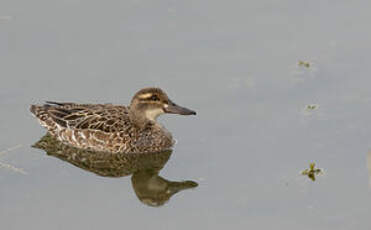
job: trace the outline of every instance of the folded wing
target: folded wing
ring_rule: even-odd
[[[128,109],[124,106],[117,106],[110,104],[81,104],[69,103],[51,102],[49,101],[45,104],[40,106],[38,105],[32,105],[30,111],[43,122],[48,120],[56,123],[59,127],[74,129],[81,129],[100,130],[106,132],[116,132],[126,130],[130,123],[128,113]]]

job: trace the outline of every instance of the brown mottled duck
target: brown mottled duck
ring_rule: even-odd
[[[144,88],[136,93],[132,99],[129,106],[106,104],[84,104],[52,102],[48,101],[43,105],[31,105],[30,110],[38,119],[41,125],[47,128],[49,134],[64,143],[75,147],[97,151],[104,151],[116,153],[133,153],[156,152],[171,149],[174,143],[172,136],[168,131],[157,122],[157,117],[162,114],[167,113],[186,115],[196,115],[195,111],[180,106],[171,101],[165,92],[158,88]]]

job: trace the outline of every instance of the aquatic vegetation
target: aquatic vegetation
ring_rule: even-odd
[[[317,110],[320,107],[319,104],[309,104],[307,105],[303,108],[302,113],[305,115],[312,115],[316,109]]]
[[[298,65],[298,66],[303,67],[309,68],[311,65],[310,63],[305,61],[299,60]]]
[[[301,170],[301,174],[307,176],[313,181],[317,180],[316,179],[315,177],[321,174],[323,174],[323,170],[318,168],[315,168],[315,163],[310,163],[309,168],[310,169],[306,169],[302,171]]]
[[[305,106],[305,110],[308,111],[313,111],[319,108],[319,105],[317,104],[309,104]]]
[[[318,77],[319,67],[318,63],[315,61],[307,62],[309,61],[304,61],[300,60],[292,65],[290,68],[291,69],[290,78],[291,83],[295,85],[297,84],[301,84],[307,81],[310,81],[317,78]]]

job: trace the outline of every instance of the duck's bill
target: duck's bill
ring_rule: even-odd
[[[164,109],[165,113],[177,114],[184,115],[196,115],[196,112],[187,108],[179,106],[174,103],[170,102]]]

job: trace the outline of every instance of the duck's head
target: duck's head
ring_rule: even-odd
[[[136,114],[136,116],[145,116],[143,117],[154,122],[158,116],[165,113],[168,113],[184,115],[196,115],[196,112],[187,108],[179,106],[170,100],[165,92],[158,88],[144,88],[137,92],[132,99],[130,106],[130,110]]]

